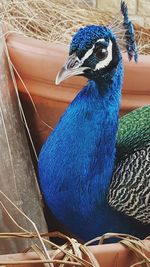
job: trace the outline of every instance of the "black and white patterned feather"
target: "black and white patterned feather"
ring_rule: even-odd
[[[150,146],[148,146],[134,152],[117,164],[116,168],[114,172],[109,192],[108,199],[109,204],[114,208],[146,224],[150,224]]]

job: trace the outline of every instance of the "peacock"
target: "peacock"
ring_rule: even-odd
[[[138,55],[133,26],[129,18],[126,2],[121,1],[121,12],[123,16],[122,28],[119,32],[116,23],[112,27],[90,25],[80,29],[74,36],[71,42],[70,47],[69,57],[64,65],[56,77],[56,84],[74,75],[82,75],[89,79],[87,84],[78,94],[69,106],[48,138],[41,150],[38,163],[40,185],[45,200],[49,208],[59,221],[72,233],[83,241],[88,241],[107,232],[115,232],[131,234],[138,237],[143,238],[150,234],[150,132],[150,106],[140,108],[126,115],[119,120],[119,111],[123,78],[123,65],[120,45],[120,33],[124,38],[125,45],[129,60],[138,60]]]

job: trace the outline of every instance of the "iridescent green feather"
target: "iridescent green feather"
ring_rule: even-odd
[[[150,145],[150,105],[143,107],[135,110],[120,118],[118,131],[117,138],[117,161],[120,161],[122,158],[127,157],[127,153],[129,155],[135,151],[140,149],[146,146]]]

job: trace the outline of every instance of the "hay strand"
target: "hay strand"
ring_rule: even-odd
[[[38,228],[17,206],[1,191],[0,192],[4,198],[6,198],[19,213],[22,216],[24,216],[31,222],[35,229],[35,232],[30,232],[18,225],[18,224],[12,217],[9,212],[5,207],[3,203],[1,203],[5,211],[10,218],[18,227],[22,232],[16,233],[0,233],[0,239],[9,238],[35,238],[40,240],[41,246],[40,248],[35,242],[31,247],[32,248],[27,248],[25,252],[27,252],[32,249],[37,255],[38,259],[34,260],[14,261],[0,261],[0,265],[7,265],[22,264],[33,263],[31,264],[43,263],[46,267],[49,263],[52,267],[56,262],[59,267],[64,267],[65,263],[66,264],[74,266],[95,267],[100,267],[96,259],[87,246],[87,245],[96,240],[99,240],[100,244],[106,239],[112,237],[120,238],[122,239],[121,243],[133,251],[137,258],[137,262],[131,266],[133,267],[139,264],[148,267],[150,263],[150,259],[146,256],[146,252],[150,252],[150,247],[143,242],[139,239],[129,235],[108,233],[89,242],[84,245],[80,243],[76,240],[58,232],[48,233],[39,233],[37,229]],[[55,237],[53,236],[62,238],[67,241],[64,245],[60,246],[56,245],[50,240],[46,239],[46,237]],[[53,251],[52,248],[49,253],[47,249],[47,245],[50,245],[50,249],[53,247]],[[87,261],[83,258],[86,257]],[[49,256],[47,258],[47,252]]]
[[[14,31],[22,33],[26,35],[37,39],[66,44],[69,44],[72,36],[80,27],[88,24],[105,25],[109,25],[113,28],[120,23],[120,16],[115,19],[116,15],[109,13],[104,13],[97,9],[90,7],[85,0],[76,1],[72,0],[65,1],[65,0],[35,0],[2,0],[0,4],[0,21],[6,23],[10,31]],[[150,29],[146,29],[142,27],[135,25],[137,43],[140,54],[150,54]],[[119,6],[118,8],[118,14],[119,12]]]
[[[26,218],[32,225],[36,232],[38,238],[42,246],[43,250],[45,254],[45,256],[44,254],[46,260],[50,260],[49,254],[46,247],[44,242],[43,241],[36,225],[24,212],[15,205],[15,203],[13,203],[0,189],[0,194],[17,210],[19,214]],[[19,225],[18,224],[10,214],[7,210],[5,206],[4,206],[2,202],[0,202],[0,203],[4,209],[7,214],[13,222],[14,223],[15,223],[17,227],[25,232],[29,233],[29,231],[23,228]],[[53,264],[50,264],[51,267],[54,267]]]
[[[47,236],[51,236],[51,233],[45,234],[41,234],[39,232],[37,227],[33,221],[10,200],[0,189],[0,194],[9,202],[10,202],[13,207],[17,210],[20,215],[25,217],[33,226],[35,230],[35,232],[30,232],[27,230],[18,225],[18,224],[11,215],[9,211],[6,208],[2,202],[2,206],[9,217],[16,226],[24,233],[12,233],[12,235],[9,233],[0,233],[0,238],[6,238],[10,237],[29,238],[36,238],[40,241],[42,249],[44,253],[44,254],[41,255],[42,252],[40,248],[38,248],[36,244],[33,246],[36,253],[41,256],[42,258],[39,262],[45,263],[49,263],[52,266],[54,266],[53,263],[57,263],[64,264],[69,263],[69,265],[71,260],[73,265],[79,265],[87,267],[97,267],[99,266],[96,260],[96,259],[91,258],[90,254],[88,258],[92,260],[90,262],[83,259],[81,253],[79,253],[79,249],[81,244],[79,244],[78,249],[76,243],[79,243],[74,239],[72,239],[58,232],[52,233],[52,236],[57,236],[62,237],[67,240],[66,244],[62,246],[59,246],[52,242],[44,238],[43,239],[43,235],[46,237]],[[64,256],[62,260],[61,261],[57,261],[56,259],[51,258],[49,254],[47,249],[46,244],[50,245],[50,247],[57,249],[57,256],[62,252]],[[0,265],[12,264],[16,264],[13,261],[11,262],[0,262]],[[20,264],[25,262],[23,261],[19,263],[17,260],[17,264]],[[34,261],[33,261],[29,263],[38,263]]]

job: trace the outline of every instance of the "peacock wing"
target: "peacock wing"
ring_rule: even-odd
[[[150,105],[140,108],[136,109],[121,118],[120,118],[118,131],[117,134],[117,142],[116,146],[117,150],[117,162],[121,161],[122,159],[127,157],[128,155],[133,153],[136,150],[138,150],[146,146],[150,145]]]
[[[116,166],[113,175],[108,196],[108,201],[110,205],[117,210],[142,222],[146,224],[150,224],[150,105],[142,108],[137,109],[121,118],[119,125],[117,139],[117,151]]]

